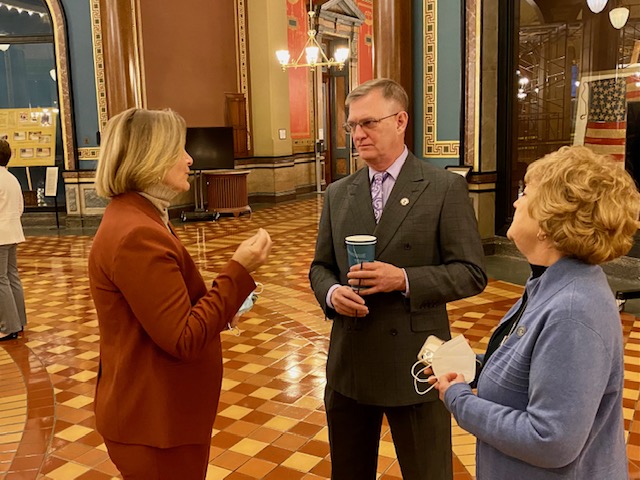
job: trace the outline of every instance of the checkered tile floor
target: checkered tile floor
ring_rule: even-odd
[[[176,224],[179,235],[199,265],[206,280],[211,280],[231,255],[236,245],[259,227],[267,228],[274,241],[271,263],[259,270],[256,279],[264,284],[264,292],[241,324],[240,336],[223,332],[225,376],[219,410],[213,433],[207,479],[249,480],[254,479],[290,480],[330,478],[329,450],[322,399],[325,380],[324,368],[331,324],[325,320],[309,288],[307,277],[321,205],[320,200],[312,199],[260,210],[247,217],[223,218],[215,223]],[[19,249],[19,264],[27,299],[28,325],[21,339],[0,343],[0,475],[7,479],[94,480],[121,478],[108,457],[102,438],[95,430],[92,401],[98,362],[98,327],[89,292],[86,261],[91,244],[91,236],[31,236]],[[492,328],[522,292],[521,286],[493,280],[481,295],[448,305],[453,333],[464,333],[478,352],[485,348]],[[640,318],[621,314],[626,344],[625,414],[631,478],[640,478],[640,411],[637,407],[640,388]],[[454,425],[454,468],[456,480],[471,480],[475,474],[474,438]],[[380,479],[390,480],[402,478],[387,425],[382,432],[378,470]]]

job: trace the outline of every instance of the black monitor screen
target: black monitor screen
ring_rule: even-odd
[[[235,167],[234,160],[233,127],[189,127],[187,129],[185,149],[193,159],[192,170],[231,169]]]

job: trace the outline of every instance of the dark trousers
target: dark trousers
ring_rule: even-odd
[[[354,400],[344,396],[327,386],[325,393],[325,403],[329,432],[330,449],[332,468],[332,480],[371,480],[375,479],[383,414],[387,416],[398,460],[404,480],[449,480],[453,479],[451,440],[451,416],[440,400],[402,407],[383,407],[361,404]]]
[[[203,480],[206,474],[210,445],[206,444],[187,445],[170,448],[159,448],[142,445],[117,443],[105,439],[105,444],[111,459],[122,475],[124,480]]]

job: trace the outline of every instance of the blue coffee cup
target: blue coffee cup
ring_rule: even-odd
[[[377,240],[376,236],[368,235],[353,235],[345,238],[345,242],[347,250],[349,267],[360,264],[364,262],[373,262],[375,259],[375,251]]]

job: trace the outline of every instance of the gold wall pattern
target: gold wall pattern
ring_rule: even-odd
[[[424,20],[423,24],[424,52],[423,66],[424,90],[424,142],[423,155],[426,159],[430,157],[443,158],[459,158],[459,141],[438,141],[437,136],[437,41],[437,3],[444,0],[424,0]]]
[[[79,160],[97,160],[99,156],[100,148],[98,147],[88,147],[84,148],[78,148],[78,156]]]
[[[69,63],[67,54],[68,50],[66,41],[67,35],[65,28],[64,18],[59,0],[45,0],[50,13],[53,25],[54,37],[54,45],[56,58],[57,80],[59,106],[59,115],[61,127],[64,162],[64,168],[67,170],[72,170],[76,168],[76,158],[74,148],[75,143],[73,134],[71,101],[69,79]]]
[[[249,77],[247,53],[247,49],[246,14],[246,9],[245,0],[236,0],[236,46],[238,65],[238,87],[240,92],[244,94],[247,107],[251,105],[249,87]],[[252,142],[251,137],[252,136],[251,129],[250,108],[245,109],[247,129],[247,146],[249,151],[251,151]]]
[[[106,88],[104,70],[104,62],[100,12],[100,5],[99,0],[91,0],[91,21],[93,44],[94,67],[95,75],[97,99],[98,123],[100,131],[102,131],[108,119],[107,115],[106,94]],[[88,150],[86,149],[78,149],[81,150]]]

